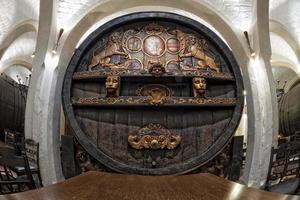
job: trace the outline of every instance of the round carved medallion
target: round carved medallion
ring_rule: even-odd
[[[131,51],[139,51],[141,48],[141,43],[142,43],[140,38],[136,37],[132,37],[128,39],[127,42],[127,49]]]
[[[165,44],[163,39],[159,36],[155,35],[153,35],[146,37],[144,40],[143,47],[143,51],[148,55],[153,57],[160,56],[164,53],[165,49]]]
[[[167,48],[169,52],[173,53],[177,53],[180,49],[180,41],[176,38],[169,38],[167,41]]]

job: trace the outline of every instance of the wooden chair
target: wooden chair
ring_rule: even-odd
[[[22,133],[17,132],[6,129],[4,130],[5,136],[5,143],[6,145],[15,149],[17,155],[21,155],[21,153],[24,148],[24,137]]]
[[[24,191],[27,189],[32,189],[36,188],[33,179],[31,172],[29,169],[29,164],[27,159],[26,156],[18,156],[10,154],[6,154],[2,152],[0,158],[0,164],[3,168],[5,173],[1,172],[0,177],[0,193],[3,194],[18,192]],[[25,171],[24,175],[20,176],[15,176],[13,172],[10,171],[10,168],[12,168],[16,166],[23,166],[25,170]]]
[[[6,145],[14,148],[15,146],[16,141],[15,134],[15,133],[7,129],[4,130],[5,138],[5,143]]]
[[[271,153],[270,163],[267,182],[266,187],[267,190],[273,192],[287,194],[293,194],[296,192],[300,182],[299,174],[300,166],[300,142],[288,142],[283,144],[282,144],[276,148],[272,148]]]
[[[24,153],[28,160],[30,168],[32,174],[37,174],[40,186],[42,187],[43,186],[40,172],[39,159],[39,143],[38,143],[31,139],[26,139],[25,142],[25,151]],[[23,175],[25,172],[25,171],[24,167],[20,166],[20,167],[18,166],[11,169],[19,175]]]

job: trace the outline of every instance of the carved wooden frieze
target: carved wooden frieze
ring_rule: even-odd
[[[181,140],[181,136],[177,135],[172,135],[168,129],[160,124],[155,123],[151,123],[134,132],[129,134],[128,139],[128,143],[132,148],[137,149],[151,149],[155,150],[160,149],[173,149],[177,147],[180,144]]]
[[[151,76],[151,74],[149,74],[141,72],[141,73],[136,71],[130,72],[128,70],[120,69],[118,70],[113,70],[93,71],[89,71],[75,72],[73,76],[73,80],[83,80],[87,79],[104,78],[107,76],[114,75],[118,75],[122,77],[134,77],[143,76],[148,77],[146,76]],[[205,78],[214,79],[233,81],[235,80],[233,75],[230,73],[222,73],[207,71],[179,71],[174,74],[170,73],[161,73],[160,76],[163,77],[171,77],[175,75],[178,76],[192,77],[196,76]]]
[[[163,98],[158,96],[156,97],[150,97],[144,96],[138,97],[140,96],[114,97],[105,98],[101,97],[92,97],[72,98],[72,104],[75,106],[128,106],[132,105],[137,106],[145,106],[149,105],[149,106],[153,105],[157,106],[161,105],[166,106],[234,106],[236,103],[236,98],[205,98],[183,97],[169,97]]]
[[[210,46],[204,38],[199,38],[193,33],[184,31],[174,27],[167,27],[155,22],[153,22],[140,27],[131,28],[113,32],[108,35],[101,50],[97,49],[94,50],[86,67],[86,72],[97,72],[96,75],[89,73],[79,72],[79,74],[74,73],[74,79],[84,79],[94,76],[122,74],[133,75],[149,74],[155,76],[160,76],[165,74],[180,75],[199,75],[199,72],[212,72],[218,74],[223,74],[218,55],[209,53]],[[226,74],[224,78],[228,76],[234,77],[230,74]],[[219,75],[218,79],[225,75]]]

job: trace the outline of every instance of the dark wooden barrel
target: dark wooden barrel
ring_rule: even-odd
[[[293,87],[290,91],[283,95],[279,102],[279,125],[280,133],[282,133],[286,136],[297,134],[300,134],[300,103],[299,99],[300,93],[300,83],[299,83]]]
[[[2,134],[4,129],[9,129],[14,131],[23,132],[24,130],[25,105],[26,100],[19,87],[18,84],[11,79],[5,76],[6,75],[1,75],[0,78],[0,130]],[[2,135],[2,139],[3,139],[3,135],[1,134]]]
[[[181,174],[194,170],[209,161],[228,144],[237,127],[241,116],[243,105],[243,84],[240,69],[235,60],[232,53],[220,38],[205,26],[191,19],[174,14],[157,12],[146,12],[127,15],[113,20],[100,27],[90,35],[86,39],[75,52],[66,71],[62,93],[64,110],[68,122],[78,141],[82,146],[93,158],[110,169],[123,173],[142,174],[146,175]]]

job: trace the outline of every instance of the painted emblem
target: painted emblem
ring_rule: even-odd
[[[141,43],[142,43],[140,38],[136,37],[130,37],[127,41],[127,49],[130,51],[136,52],[140,50],[141,48]]]
[[[156,35],[152,35],[145,38],[143,46],[143,51],[148,55],[153,57],[160,56],[165,52],[165,46],[164,42],[162,38]]]
[[[178,52],[180,49],[180,43],[178,39],[174,38],[171,38],[167,40],[167,48],[170,53],[178,53]]]

